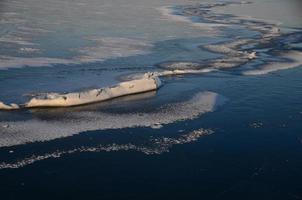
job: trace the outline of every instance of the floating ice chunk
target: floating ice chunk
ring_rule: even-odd
[[[21,107],[29,108],[40,107],[64,107],[75,106],[94,103],[104,101],[123,96],[157,90],[162,84],[160,79],[152,73],[147,73],[138,79],[122,82],[114,86],[97,89],[88,90],[83,92],[65,93],[67,94],[52,93],[40,94],[40,95],[29,100],[28,102],[21,106],[14,104],[7,105],[0,101],[0,110],[9,110],[18,109]]]
[[[160,80],[157,76],[146,75],[144,78],[136,80],[122,82],[115,86],[97,89],[89,90],[84,92],[80,92],[63,94],[54,93],[46,94],[45,96],[32,98],[32,99],[24,105],[28,108],[39,107],[63,107],[74,106],[93,103],[107,100],[122,96],[139,93],[146,92],[158,89],[162,85]]]
[[[2,102],[0,102],[0,110],[8,110],[19,109],[19,106],[18,105],[13,103],[9,105],[5,104]]]
[[[249,60],[257,58],[256,52],[252,52],[248,54],[248,58],[251,59]]]
[[[156,129],[160,129],[164,126],[159,123],[157,123],[155,124],[150,126],[151,128]]]
[[[5,124],[1,126],[4,128],[9,128],[9,124]]]
[[[253,40],[250,39],[238,39],[238,40],[230,42],[214,44],[204,46],[204,48],[210,51],[217,53],[227,54],[232,55],[239,55],[246,54],[245,52],[238,50],[239,47],[243,45],[247,44]]]

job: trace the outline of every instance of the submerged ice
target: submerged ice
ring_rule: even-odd
[[[223,104],[226,99],[222,96],[216,93],[210,92],[202,92],[193,96],[190,100],[183,102],[165,105],[152,112],[143,113],[143,112],[117,114],[112,113],[92,111],[76,112],[69,112],[65,113],[62,119],[44,120],[37,117],[23,121],[4,121],[0,122],[0,147],[5,147],[40,141],[47,141],[59,138],[71,136],[82,132],[96,130],[117,129],[133,127],[152,127],[159,124],[166,125],[181,120],[187,120],[196,118],[205,113],[214,111],[216,107]]]

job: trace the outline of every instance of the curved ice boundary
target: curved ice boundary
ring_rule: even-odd
[[[177,8],[169,6],[165,6],[158,8],[158,10],[164,18],[164,19],[171,20],[178,22],[183,22],[188,23],[192,26],[197,27],[204,29],[208,29],[212,31],[212,34],[215,29],[215,28],[224,26],[228,26],[228,25],[216,23],[206,23],[198,22],[193,20],[192,16],[186,16],[182,15],[182,13],[181,8]]]
[[[268,63],[259,67],[260,68],[245,71],[245,72],[242,73],[245,75],[261,75],[280,70],[293,68],[297,67],[302,66],[302,52],[296,51],[288,51],[290,52],[283,53],[280,55],[280,57],[286,60],[283,62],[274,62]]]
[[[83,146],[76,148],[68,150],[59,150],[41,155],[34,155],[24,158],[18,160],[14,162],[4,162],[0,163],[0,169],[14,169],[23,167],[34,163],[40,161],[53,158],[57,158],[71,154],[77,153],[90,152],[102,152],[102,151],[106,152],[127,151],[134,151],[141,152],[147,155],[161,154],[169,151],[174,145],[178,145],[190,143],[197,141],[200,137],[212,134],[213,132],[212,130],[198,129],[186,134],[178,136],[173,138],[169,137],[165,137],[151,138],[146,144],[140,145],[136,145],[131,143],[121,144],[114,144],[116,143],[104,145],[101,144],[97,146],[91,147],[87,146],[87,147]]]
[[[70,112],[64,113],[63,119],[54,120],[46,120],[35,118],[23,121],[14,121],[0,122],[0,147],[5,147],[41,141],[46,141],[71,136],[83,132],[95,130],[117,129],[133,127],[156,127],[182,120],[188,120],[196,118],[205,113],[214,111],[216,107],[223,104],[227,99],[222,96],[212,92],[202,92],[196,94],[189,100],[184,102],[169,104],[161,107],[150,113],[126,113],[118,114],[92,111],[92,112],[87,111],[83,112]]]
[[[164,69],[175,70],[188,70],[197,71],[202,69],[213,70],[224,70],[242,66],[259,57],[264,63],[263,65],[254,70],[250,70],[242,73],[244,75],[257,75],[269,73],[274,71],[296,67],[301,65],[301,52],[297,51],[289,51],[286,46],[288,44],[283,44],[277,41],[285,39],[281,37],[294,37],[290,35],[282,34],[279,27],[280,23],[266,20],[255,19],[250,17],[227,14],[215,12],[215,8],[228,6],[229,5],[235,5],[250,4],[251,2],[242,1],[244,2],[229,2],[207,3],[201,3],[190,5],[184,5],[172,7],[165,7],[160,9],[162,15],[172,20],[177,21],[187,22],[195,26],[198,26],[203,29],[207,29],[211,27],[213,34],[218,33],[223,33],[228,34],[230,29],[238,30],[238,26],[249,31],[257,32],[259,34],[250,38],[238,37],[230,41],[214,44],[199,46],[202,48],[211,52],[222,54],[222,58],[213,59],[196,62],[185,62],[171,61],[158,64],[158,66]],[[260,52],[262,47],[274,49],[277,43],[277,52],[285,58],[284,62],[271,62],[268,58],[276,55],[276,49],[273,56],[271,55],[269,50],[264,56],[263,53],[257,53],[257,47]],[[299,36],[295,39],[299,40]],[[296,41],[288,41],[292,43]],[[297,35],[302,34],[302,33],[297,33]]]

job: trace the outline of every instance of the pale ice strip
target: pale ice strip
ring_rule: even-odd
[[[150,76],[146,75],[141,79],[139,79],[130,81],[122,82],[115,86],[98,89],[89,90],[84,92],[68,93],[66,94],[50,93],[45,96],[41,98],[37,97],[38,98],[33,98],[28,102],[25,105],[26,108],[41,107],[63,107],[74,106],[99,102],[111,99],[122,96],[134,94],[156,90],[161,86],[161,82],[159,78],[155,76]]]
[[[24,53],[29,53],[27,54],[32,53],[41,53],[41,50],[36,48],[32,48],[22,47],[23,48],[19,48],[19,52]]]
[[[282,70],[298,67],[302,65],[302,52],[296,51],[292,51],[285,53],[281,54],[281,57],[290,60],[289,62],[275,62],[266,64],[262,66],[258,69],[249,70],[242,73],[244,75],[262,75],[277,71]]]
[[[133,127],[150,127],[161,124],[162,125],[169,124],[181,120],[188,120],[196,118],[205,113],[214,111],[216,107],[224,103],[226,99],[218,94],[211,92],[202,92],[197,94],[191,99],[187,101],[179,103],[170,104],[157,109],[153,112],[147,113],[122,113],[118,114],[98,112],[65,112],[62,120],[45,120],[37,118],[23,121],[4,122],[0,122],[0,147],[5,147],[29,143],[41,141],[47,141],[74,135],[82,132],[96,130],[117,129]]]
[[[182,22],[189,23],[191,26],[203,29],[214,30],[218,27],[225,27],[230,25],[215,23],[207,23],[197,22],[193,22],[191,18],[183,15],[179,15],[175,14],[175,10],[171,7],[167,6],[165,6],[158,8],[158,9],[164,19],[172,20],[176,22]]]
[[[144,76],[159,77],[173,76],[191,74],[198,74],[209,73],[215,71],[217,71],[217,69],[211,68],[205,68],[201,69],[181,69],[167,70],[159,71],[149,72],[142,74],[143,73],[132,74],[122,77],[122,79],[130,80],[135,79],[140,79],[144,77]],[[191,63],[175,63],[180,65],[182,64],[186,65]]]
[[[81,147],[68,150],[59,150],[54,152],[48,153],[41,155],[34,155],[19,160],[15,162],[4,162],[0,163],[0,169],[14,169],[23,167],[34,163],[40,161],[52,158],[56,158],[75,153],[92,152],[100,152],[105,151],[105,152],[128,151],[136,151],[141,152],[147,155],[161,154],[169,151],[174,145],[178,145],[190,143],[197,141],[200,137],[214,133],[212,130],[199,129],[191,132],[187,134],[179,136],[175,138],[162,137],[154,139],[150,139],[148,146],[136,145],[130,143],[122,144],[114,144],[116,143],[105,145],[100,145],[93,147],[87,147],[83,146]]]
[[[152,76],[149,74],[145,74],[142,78],[134,80],[122,82],[114,86],[97,89],[88,90],[83,92],[78,92],[62,94],[56,93],[47,93],[31,99],[23,105],[19,106],[15,104],[7,105],[0,101],[0,110],[9,110],[21,108],[47,107],[64,107],[75,106],[94,103],[104,101],[123,96],[128,95],[146,92],[158,89],[161,85],[160,79],[156,76]]]
[[[169,70],[156,73],[159,75],[157,76],[166,76],[179,75],[192,74],[196,74],[209,73],[215,71],[216,71],[216,69],[206,68],[204,69],[195,70],[193,69],[177,69],[170,71]]]
[[[203,46],[203,48],[218,53],[234,55],[244,55],[247,57],[254,58],[253,54],[246,52],[238,50],[239,47],[246,44],[254,40],[250,39],[238,39],[238,40],[230,42],[219,44],[215,44],[207,45]]]
[[[9,105],[5,104],[4,103],[0,101],[0,110],[10,110],[19,109],[19,105],[15,104],[13,104],[13,103]]]

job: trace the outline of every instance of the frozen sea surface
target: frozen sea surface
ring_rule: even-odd
[[[22,104],[34,97],[55,93],[63,94],[113,86],[121,82],[139,77],[148,72],[161,79],[162,85],[158,90],[114,99],[104,102],[79,107],[22,109],[11,111],[0,111],[0,186],[1,196],[6,199],[35,198],[42,194],[47,199],[161,199],[165,198],[182,199],[302,199],[301,187],[302,121],[302,27],[301,2],[297,0],[253,0],[249,2],[236,1],[136,0],[39,1],[35,0],[0,1],[0,102]]]

